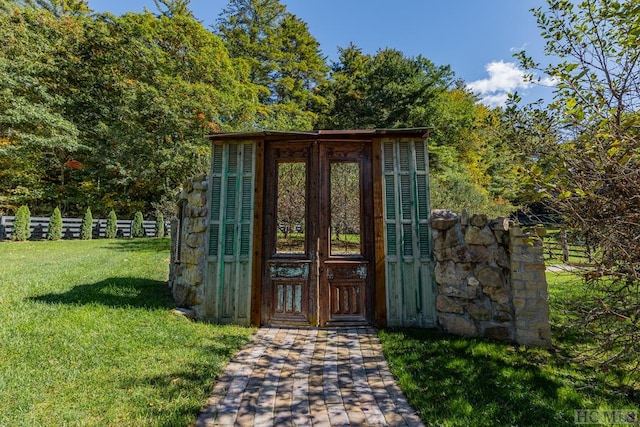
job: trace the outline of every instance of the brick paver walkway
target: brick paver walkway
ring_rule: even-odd
[[[258,331],[253,342],[242,350],[229,364],[216,384],[212,396],[197,421],[198,426],[424,426],[407,402],[389,370],[375,330],[371,328],[330,329],[263,328]]]

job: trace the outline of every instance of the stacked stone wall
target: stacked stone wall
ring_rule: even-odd
[[[189,308],[195,311],[195,316],[199,317],[205,294],[204,275],[206,268],[206,235],[208,228],[208,219],[207,196],[208,182],[206,177],[199,177],[191,180],[186,183],[178,198],[176,218],[171,222],[171,255],[169,283],[174,299],[179,307]]]
[[[435,276],[437,291],[436,307],[439,325],[447,332],[472,337],[486,337],[499,340],[511,341],[526,345],[549,347],[551,343],[546,281],[540,239],[525,234],[521,228],[503,217],[489,220],[486,215],[468,215],[464,213],[460,216],[446,210],[434,210],[431,222],[434,242]]]

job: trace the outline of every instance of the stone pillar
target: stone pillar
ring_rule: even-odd
[[[549,320],[549,313],[548,294],[541,236],[542,233],[535,233],[529,236],[525,235],[520,227],[513,227],[510,231],[509,237],[511,258],[512,295],[515,315],[516,341],[520,344],[551,348],[551,330]]]
[[[437,287],[436,307],[439,326],[445,331],[463,336],[482,337],[515,342],[520,344],[547,347],[551,346],[547,289],[541,241],[524,236],[521,228],[503,217],[490,220],[484,215],[469,215],[464,211],[461,216],[446,210],[434,210],[431,217],[431,223],[434,246],[435,268],[434,274]]]
[[[207,196],[208,182],[206,177],[199,177],[187,182],[179,195],[178,208],[178,218],[171,223],[171,260],[169,284],[176,303],[179,307],[192,308],[198,315],[204,300],[204,285],[206,265],[206,258],[205,245],[208,228],[208,219]]]

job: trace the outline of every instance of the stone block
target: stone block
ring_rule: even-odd
[[[494,317],[495,320],[501,322],[511,322],[513,321],[513,317],[509,312],[503,311],[498,311]]]
[[[201,191],[205,192],[208,188],[208,182],[205,178],[204,180],[194,180],[192,185],[194,190]]]
[[[476,226],[469,226],[464,236],[464,240],[471,245],[481,245],[488,246],[496,243],[495,237],[493,233],[487,226],[480,228]]]
[[[193,233],[201,233],[207,230],[208,226],[208,222],[207,218],[203,217],[197,217],[199,218],[194,218],[190,220],[188,232]]]
[[[496,232],[501,232],[503,233],[509,231],[510,227],[510,221],[508,217],[498,217],[496,218],[491,220],[489,223],[490,228]]]
[[[432,211],[431,216],[431,225],[433,229],[440,230],[447,230],[457,223],[459,222],[459,218],[454,212],[447,210],[438,209]]]
[[[497,326],[487,326],[484,330],[484,337],[497,340],[506,341],[513,340],[513,333],[511,329],[507,326],[501,326],[495,325]]]
[[[197,301],[196,293],[194,291],[192,287],[187,285],[183,283],[175,283],[172,289],[172,293],[175,301],[177,305],[182,306],[190,306],[194,305]]]
[[[468,273],[459,268],[458,269],[458,264],[452,261],[446,262],[440,262],[436,264],[435,271],[435,278],[437,283],[441,285],[448,285],[455,286],[459,287],[465,284],[465,279],[470,275]]]
[[[438,239],[435,241],[434,248],[436,250],[446,249],[451,248],[458,247],[462,245],[465,245],[464,236],[462,233],[459,223],[444,232],[444,238]]]
[[[483,287],[494,287],[499,288],[504,286],[504,276],[501,269],[495,267],[487,266],[483,266],[478,268],[475,275]]]
[[[489,262],[491,258],[491,254],[489,250],[486,246],[472,245],[464,245],[446,250],[450,253],[449,259],[450,259],[456,262],[465,263],[485,263]]]
[[[197,266],[190,266],[185,269],[183,276],[185,284],[193,286],[200,286],[203,282],[204,277],[204,273],[202,269]],[[192,303],[188,305],[193,305]]]
[[[482,291],[489,296],[491,300],[497,303],[504,304],[509,303],[509,296],[507,292],[504,287],[497,287],[485,286]]]
[[[520,226],[519,225],[515,225],[511,227],[510,228],[510,236],[513,238],[520,237],[524,235],[522,230]]]
[[[504,268],[509,269],[511,265],[509,257],[504,247],[500,246],[493,252],[493,257],[497,265]]]
[[[442,295],[438,295],[436,302],[436,307],[439,312],[446,313],[454,313],[463,314],[464,310],[462,306],[460,301],[458,301],[454,298],[452,298]]]
[[[461,316],[449,315],[447,316],[439,316],[438,321],[444,331],[454,334],[459,335],[471,337],[478,337],[478,330],[474,322]]]
[[[470,224],[477,227],[481,228],[485,227],[488,223],[487,215],[483,214],[475,214],[471,217],[470,222]]]
[[[207,217],[208,213],[208,209],[207,207],[187,206],[186,210],[185,211],[185,215],[192,218]]]
[[[467,310],[471,317],[477,320],[484,321],[488,321],[493,317],[491,309],[487,307],[481,302],[476,301],[474,302],[470,302],[467,306]]]
[[[184,241],[186,245],[192,248],[196,248],[201,247],[204,245],[204,234],[202,233],[188,233]]]
[[[190,206],[201,207],[206,206],[206,193],[201,191],[195,191],[193,192],[188,194],[187,200]]]
[[[439,286],[438,288],[439,294],[444,295],[450,297],[459,298],[469,300],[478,298],[480,295],[480,287],[472,285],[464,285],[459,286]]]
[[[466,209],[462,209],[461,215],[460,217],[460,221],[463,226],[467,226],[468,225],[470,220],[468,211]]]

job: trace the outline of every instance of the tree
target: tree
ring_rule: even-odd
[[[139,211],[135,213],[132,225],[131,232],[131,236],[135,238],[140,237],[145,237],[145,231],[143,223],[144,219],[143,214]]]
[[[358,128],[429,127],[430,174],[434,183],[431,188],[433,207],[497,214],[506,214],[513,209],[506,199],[515,176],[515,169],[505,149],[501,133],[500,111],[491,111],[477,103],[477,98],[466,90],[460,82],[456,82],[449,67],[437,66],[424,57],[411,58],[394,49],[384,49],[373,55],[365,55],[360,48],[352,45],[340,49],[339,61],[333,64],[330,77],[320,90],[329,102],[321,114],[316,128]]]
[[[27,7],[19,8],[15,6],[0,11],[0,166],[0,192],[3,196],[0,202],[6,209],[22,202],[28,202],[38,210],[49,209],[56,205],[63,205],[70,189],[67,185],[71,170],[67,163],[86,147],[80,142],[77,127],[67,115],[67,101],[71,91],[68,84],[68,73],[76,62],[75,50],[81,33],[78,21],[71,19],[61,20],[48,10]]]
[[[533,11],[546,43],[545,53],[558,58],[553,64],[543,67],[524,53],[519,55],[522,64],[531,70],[542,70],[557,81],[554,102],[549,106],[553,113],[555,138],[536,140],[546,146],[537,149],[544,157],[529,159],[530,167],[525,171],[536,191],[545,195],[548,204],[562,215],[567,224],[596,246],[595,267],[585,275],[586,282],[597,290],[595,300],[585,301],[583,319],[587,332],[593,332],[604,363],[620,363],[639,371],[640,363],[637,355],[640,350],[640,239],[640,135],[638,131],[640,96],[640,1],[585,0],[578,3],[566,0],[548,1],[548,8]],[[556,167],[549,177],[549,164]]]
[[[82,46],[75,82],[81,95],[74,99],[74,109],[81,136],[93,144],[93,152],[80,160],[86,164],[83,189],[88,194],[93,205],[105,210],[116,208],[123,215],[132,215],[139,210],[150,212],[153,204],[168,199],[189,175],[207,172],[210,152],[207,135],[212,132],[245,129],[253,126],[257,106],[255,88],[248,80],[248,70],[244,66],[234,67],[220,39],[197,22],[188,11],[179,7],[157,16],[149,12],[141,14],[127,14],[116,18],[110,15],[99,15],[87,30],[86,41]]]
[[[165,233],[165,229],[164,216],[161,212],[157,212],[156,214],[156,218],[155,237],[161,238],[164,237]]]
[[[105,238],[109,239],[113,239],[117,237],[118,228],[117,223],[117,216],[115,211],[111,210],[108,215],[106,224],[105,233]]]
[[[14,229],[12,235],[12,240],[20,241],[24,241],[29,239],[31,235],[30,224],[31,220],[31,216],[30,211],[27,205],[23,205],[17,210],[14,221]]]
[[[85,240],[91,240],[93,235],[93,218],[92,213],[90,208],[88,207],[82,219],[80,233],[80,239]]]
[[[312,125],[318,105],[324,104],[324,100],[316,91],[317,86],[322,83],[328,69],[319,48],[319,43],[310,33],[307,25],[294,15],[286,11],[286,7],[277,0],[231,0],[221,15],[216,27],[216,31],[224,41],[231,57],[249,66],[251,82],[259,86],[258,99],[263,106],[255,126],[269,129],[290,130],[310,129]]]
[[[63,224],[60,210],[57,206],[51,215],[49,222],[48,229],[47,240],[59,240],[62,238],[62,234]]]

